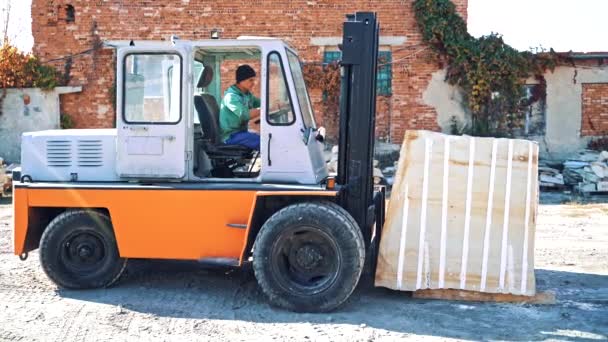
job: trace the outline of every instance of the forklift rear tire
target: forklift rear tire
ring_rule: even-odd
[[[40,244],[40,261],[43,269],[49,278],[58,286],[71,289],[85,289],[107,287],[116,282],[123,272],[126,266],[127,259],[120,258],[110,219],[107,215],[98,211],[97,210],[67,210],[52,220],[43,233]]]
[[[365,250],[362,234],[356,222],[344,209],[331,202],[305,202],[288,206],[275,213],[263,225],[255,241],[253,252],[253,268],[258,283],[273,305],[297,312],[328,312],[343,304],[352,293],[357,285],[364,266]]]

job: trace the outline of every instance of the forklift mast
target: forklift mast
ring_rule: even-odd
[[[340,203],[353,217],[361,227],[366,246],[371,242],[372,226],[376,220],[375,215],[373,180],[373,161],[375,130],[377,61],[378,56],[379,26],[374,12],[358,12],[347,16],[343,28],[341,71],[340,116],[338,170],[336,181],[342,188]]]

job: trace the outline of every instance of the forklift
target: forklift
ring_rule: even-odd
[[[373,270],[384,216],[385,192],[372,184],[376,86],[379,27],[375,13],[359,12],[347,16],[343,26],[339,135],[339,165],[336,175],[329,175],[323,154],[324,129],[316,126],[297,51],[279,39],[255,37],[231,39],[108,42],[117,49],[116,93],[116,129],[49,130],[22,134],[22,169],[14,174],[14,253],[25,261],[29,252],[38,249],[42,269],[58,287],[77,289],[108,287],[120,279],[129,258],[195,260],[208,264],[238,266],[251,263],[259,285],[273,305],[297,312],[326,312],[336,309],[348,299],[360,280],[365,265]],[[221,70],[240,61],[253,61],[260,69],[260,152],[222,142],[218,132],[218,105],[224,83]],[[260,170],[252,170],[253,160],[259,160]],[[287,105],[276,109],[277,101]]]

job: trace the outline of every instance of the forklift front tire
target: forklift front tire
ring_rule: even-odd
[[[355,221],[344,209],[333,203],[327,202],[304,202],[285,207],[269,218],[262,227],[255,241],[253,253],[253,267],[258,283],[273,305],[297,312],[328,312],[343,304],[353,292],[359,280],[364,265],[365,253],[363,237],[359,228]]]
[[[61,287],[73,289],[83,289],[107,287],[116,282],[123,272],[126,266],[127,259],[120,258],[110,219],[107,215],[98,211],[76,209],[78,210],[68,210],[53,219],[46,228],[41,238],[40,247],[40,261],[43,269],[49,278],[56,284]]]

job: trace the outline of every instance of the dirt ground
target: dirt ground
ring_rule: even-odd
[[[127,273],[115,287],[101,290],[79,291],[58,290],[46,277],[39,264],[37,253],[32,253],[27,261],[21,262],[11,251],[11,216],[10,199],[0,199],[0,341],[34,341],[211,340],[215,341],[264,340],[368,341],[401,339],[538,340],[548,339],[590,341],[608,339],[608,204],[557,204],[565,200],[558,195],[543,195],[536,235],[536,274],[538,291],[556,291],[557,305],[506,304],[425,300],[412,299],[405,293],[362,285],[339,311],[329,314],[295,314],[270,307],[257,287],[251,269],[206,269],[196,263],[132,260]]]

